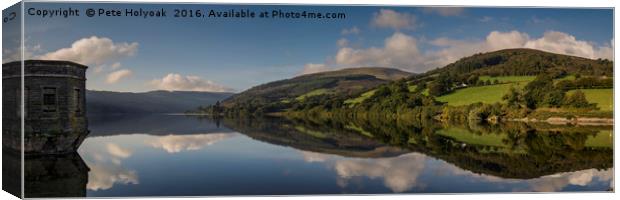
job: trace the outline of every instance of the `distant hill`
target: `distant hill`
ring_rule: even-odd
[[[225,133],[232,133],[235,132],[224,126],[220,126],[219,122],[205,118],[193,116],[158,114],[112,114],[108,115],[92,115],[88,117],[89,128],[90,132],[89,137],[98,136],[106,136],[138,133],[152,135],[158,135],[162,136],[171,134],[180,135],[210,134]]]
[[[140,93],[124,92],[96,91],[90,90],[86,92],[87,106],[87,113],[92,114],[149,113],[180,113],[194,109],[199,106],[209,105],[222,100],[232,95],[232,93],[204,92],[184,91],[153,91]]]
[[[238,94],[236,94],[225,100],[223,105],[229,107],[241,102],[245,103],[250,102],[256,103],[283,102],[297,100],[302,100],[307,97],[325,94],[338,94],[345,95],[358,93],[388,82],[409,77],[413,74],[396,69],[388,68],[367,67],[365,68],[351,68],[334,71],[323,72],[303,75],[288,79],[268,83],[256,86]]]
[[[447,65],[447,66],[430,71],[424,74],[434,74],[446,72],[452,74],[462,75],[470,73],[481,75],[502,76],[516,76],[537,75],[543,73],[556,73],[605,76],[609,76],[613,75],[613,62],[605,59],[599,59],[595,60],[591,59],[573,56],[552,53],[538,50],[520,48],[522,49],[507,49],[491,52],[474,54],[474,55],[462,58],[455,62]]]

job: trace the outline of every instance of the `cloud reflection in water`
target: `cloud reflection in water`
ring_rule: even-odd
[[[164,150],[168,153],[178,153],[184,151],[193,151],[198,150],[226,139],[231,138],[237,135],[233,133],[214,133],[210,134],[177,135],[173,134],[162,136],[156,136],[144,134],[134,134],[87,138],[78,151],[90,169],[87,189],[92,191],[107,190],[111,188],[116,184],[139,184],[139,176],[136,170],[129,169],[124,165],[123,161],[131,158],[141,146],[151,147]],[[134,141],[144,141],[144,143],[137,143]]]
[[[170,135],[157,137],[147,140],[147,144],[155,148],[165,149],[164,150],[169,153],[178,153],[182,151],[192,151],[199,150],[205,147],[216,143],[223,140],[236,136],[238,134],[228,133],[212,133],[208,134],[184,135]]]
[[[366,177],[372,179],[382,179],[385,186],[395,192],[405,192],[417,187],[424,187],[427,185],[419,179],[424,170],[433,170],[435,175],[440,176],[457,176],[468,177],[475,182],[490,183],[504,185],[508,184],[513,186],[517,192],[556,192],[561,191],[568,186],[586,186],[591,184],[595,181],[605,182],[609,182],[611,187],[613,187],[613,168],[603,170],[589,169],[572,172],[567,172],[544,176],[532,179],[508,179],[495,176],[475,173],[460,168],[452,164],[440,160],[438,161],[419,153],[411,153],[389,158],[370,158],[366,159],[358,158],[348,158],[327,154],[305,151],[300,151],[303,161],[310,163],[323,163],[336,172],[338,176],[337,184],[342,187],[347,187],[348,181],[356,177]],[[431,159],[440,163],[431,167],[429,166]]]

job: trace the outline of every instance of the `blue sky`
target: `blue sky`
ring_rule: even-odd
[[[398,68],[409,72],[420,72],[439,67],[471,54],[508,48],[524,47],[591,58],[613,58],[613,9],[497,8],[460,8],[438,9],[415,7],[368,7],[360,6],[344,7],[322,6],[230,6],[214,5],[84,4],[26,3],[27,8],[49,9],[70,7],[79,9],[94,8],[118,9],[135,8],[152,9],[165,8],[171,16],[174,8],[201,8],[221,11],[246,8],[256,11],[279,9],[290,11],[339,12],[346,13],[346,19],[206,19],[181,18],[95,17],[91,18],[84,16],[64,18],[44,18],[26,15],[26,50],[30,58],[73,60],[90,66],[87,87],[96,90],[129,91],[139,92],[159,89],[209,91],[241,91],[259,84],[292,77],[301,74],[350,67],[373,66]]]

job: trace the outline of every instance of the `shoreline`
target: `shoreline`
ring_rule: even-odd
[[[564,117],[550,117],[545,120],[538,119],[534,118],[530,118],[524,117],[526,118],[518,118],[506,119],[506,121],[511,121],[526,122],[541,123],[539,122],[548,123],[554,125],[575,125],[598,126],[605,126],[614,125],[614,118],[608,118],[586,117],[578,117],[569,119]]]

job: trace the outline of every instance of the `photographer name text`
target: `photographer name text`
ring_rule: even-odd
[[[157,8],[153,9],[135,8],[127,8],[123,9],[115,8],[85,8],[81,9],[68,7],[69,8],[56,8],[52,9],[38,8],[27,8],[25,14],[32,17],[49,18],[61,18],[84,17],[92,18],[109,17],[125,17],[142,18],[146,19],[151,18],[166,18],[170,17],[175,18],[261,18],[286,19],[345,19],[347,15],[343,12],[322,12],[274,9],[270,10],[234,9],[184,9]]]

